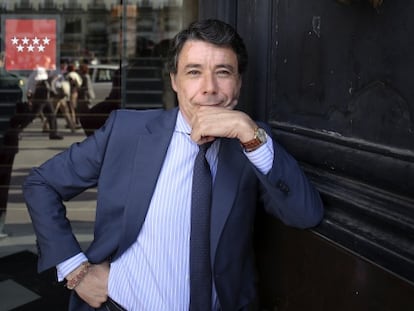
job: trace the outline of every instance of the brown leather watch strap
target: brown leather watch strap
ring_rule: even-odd
[[[254,137],[253,139],[246,142],[241,142],[241,144],[247,153],[253,151],[262,145],[266,141],[264,141],[260,139],[259,130],[261,130],[260,128],[256,128],[254,132]]]

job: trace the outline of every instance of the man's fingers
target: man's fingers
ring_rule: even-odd
[[[75,289],[80,298],[87,302],[91,306],[95,308],[99,307],[107,300],[108,296],[108,287],[109,265],[107,262],[96,265],[91,265],[88,272],[77,287]]]

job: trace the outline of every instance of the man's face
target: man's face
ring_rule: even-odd
[[[214,106],[232,109],[237,105],[237,101],[241,85],[241,78],[238,71],[238,62],[236,54],[229,48],[219,47],[203,41],[191,40],[185,43],[178,58],[177,73],[171,75],[172,86],[177,94],[180,109],[188,123],[191,125],[192,118],[199,106]]]

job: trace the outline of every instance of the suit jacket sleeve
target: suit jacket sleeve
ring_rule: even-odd
[[[313,185],[308,179],[294,158],[279,144],[273,138],[274,156],[273,163],[271,171],[266,175],[261,174],[256,168],[255,170],[261,184],[261,198],[264,204],[266,211],[280,219],[284,223],[288,225],[300,228],[307,228],[315,226],[320,222],[323,216],[323,205],[319,193]]]
[[[38,268],[40,272],[53,267],[81,251],[80,246],[72,232],[70,223],[66,216],[66,209],[63,202],[67,201],[87,189],[96,186],[100,172],[102,160],[104,156],[116,114],[114,112],[109,118],[107,123],[94,135],[80,143],[75,144],[65,151],[55,156],[30,172],[23,185],[23,193],[37,238],[38,256],[39,254]]]

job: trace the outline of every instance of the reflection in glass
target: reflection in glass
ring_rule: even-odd
[[[169,77],[165,64],[170,39],[191,21],[197,19],[198,7],[198,0],[128,0],[10,0],[1,2],[0,12],[2,17],[0,47],[4,50],[5,18],[49,19],[53,16],[57,22],[56,33],[57,41],[55,66],[50,67],[48,74],[52,78],[50,99],[57,117],[59,133],[63,135],[64,140],[50,141],[47,128],[42,121],[42,112],[30,122],[23,118],[20,135],[14,135],[19,150],[14,159],[10,184],[8,178],[0,176],[0,186],[4,189],[8,189],[7,214],[2,214],[5,225],[4,230],[9,236],[0,239],[0,260],[8,255],[23,254],[28,250],[32,255],[37,253],[31,224],[21,192],[21,184],[31,167],[38,166],[54,154],[64,149],[69,145],[81,141],[98,127],[104,123],[111,110],[121,107],[131,109],[170,108],[176,105],[175,94],[171,91]],[[87,106],[82,106],[83,111],[76,111],[80,121],[87,120],[83,128],[74,128],[68,121],[70,90],[68,86],[67,69],[73,67],[77,72],[81,64],[87,64],[95,97],[90,100]],[[81,234],[81,242],[85,248],[92,238],[96,192],[92,190],[68,202],[68,218],[75,221],[74,230],[76,234]],[[18,105],[14,102],[6,108],[11,111],[20,111],[22,117],[30,115],[30,103],[27,97],[26,81],[33,70],[11,70],[19,78],[23,91],[22,101]],[[15,260],[17,271],[28,267],[33,271],[35,264],[35,258],[30,262]],[[38,285],[37,288],[46,288],[50,283]],[[14,306],[18,306],[24,301],[20,299]],[[58,292],[55,296],[60,299],[62,293]],[[52,302],[54,297],[48,296],[48,301]],[[4,301],[1,296],[2,306]]]

